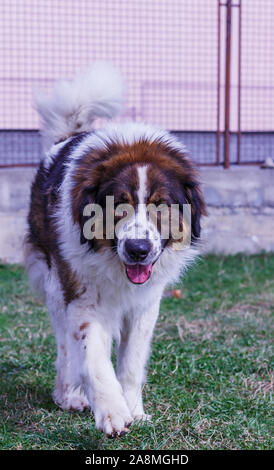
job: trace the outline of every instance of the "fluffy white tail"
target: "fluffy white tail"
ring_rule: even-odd
[[[73,80],[61,80],[55,83],[52,93],[48,95],[40,90],[34,90],[34,96],[35,106],[42,119],[42,134],[44,139],[44,143],[46,148],[57,142],[63,140],[75,132],[91,131],[93,121],[97,118],[111,118],[121,110],[124,102],[124,83],[122,78],[118,72],[113,66],[106,62],[98,61],[93,64],[86,70],[77,74]]]

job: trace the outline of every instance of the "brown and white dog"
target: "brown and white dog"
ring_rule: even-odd
[[[25,258],[31,286],[39,293],[49,309],[57,343],[57,373],[53,398],[60,408],[82,410],[88,407],[93,411],[97,428],[109,436],[118,436],[126,432],[134,419],[146,419],[142,402],[142,389],[153,330],[158,314],[161,297],[167,284],[177,280],[180,274],[198,254],[197,243],[200,237],[200,218],[206,211],[195,168],[180,142],[167,132],[143,123],[131,122],[120,124],[111,123],[101,130],[94,130],[91,123],[98,117],[113,117],[119,110],[123,102],[123,84],[119,75],[111,66],[104,63],[96,63],[85,73],[81,73],[71,82],[58,82],[50,97],[36,93],[36,105],[44,123],[43,132],[47,150],[33,183],[29,216],[29,230],[25,245]],[[163,239],[156,217],[156,222],[148,218],[148,204],[178,205],[181,213],[185,204],[191,204],[191,243],[177,250],[178,241],[171,234]],[[102,207],[103,221],[102,226],[103,236],[85,236],[84,231],[92,219],[90,234],[95,223],[93,207]],[[112,197],[114,210],[114,233],[112,237],[106,237],[106,197]],[[113,339],[117,349],[117,370],[112,366],[111,353]],[[131,216],[124,219],[124,203],[132,208]],[[123,211],[115,211],[120,204]]]

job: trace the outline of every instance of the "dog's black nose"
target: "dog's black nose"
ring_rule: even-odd
[[[151,243],[149,240],[145,239],[127,239],[125,243],[125,249],[127,254],[131,261],[136,262],[140,262],[145,260],[151,249]]]

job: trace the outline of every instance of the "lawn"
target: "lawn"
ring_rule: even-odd
[[[182,291],[182,298],[167,297],[162,300],[161,311],[154,337],[148,371],[148,382],[144,389],[145,410],[153,415],[153,421],[142,425],[134,425],[129,434],[117,439],[108,439],[95,429],[93,417],[87,412],[81,414],[60,411],[51,399],[54,377],[55,343],[46,309],[30,294],[22,267],[0,265],[0,330],[1,336],[0,449],[206,449],[269,449],[273,447],[271,436],[271,387],[273,383],[271,372],[272,349],[271,344],[271,315],[274,311],[274,256],[263,254],[252,256],[207,256],[190,269],[182,283],[176,287]]]

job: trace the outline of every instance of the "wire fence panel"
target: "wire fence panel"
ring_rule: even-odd
[[[195,161],[200,164],[223,164],[224,144],[225,89],[226,23],[227,0],[107,0],[44,0],[0,0],[0,48],[1,60],[0,83],[0,166],[37,164],[42,156],[38,117],[32,106],[32,87],[50,89],[56,79],[71,77],[80,69],[99,59],[108,60],[120,69],[128,85],[128,96],[125,110],[119,120],[129,119],[146,121],[172,131],[184,142]],[[230,102],[230,163],[263,161],[267,156],[273,156],[274,130],[273,118],[274,102],[273,86],[274,58],[272,51],[274,36],[274,8],[272,0],[232,0],[232,26]],[[97,127],[103,123],[98,120]]]
[[[216,144],[215,140],[217,95],[216,89],[217,65],[217,2],[210,0],[95,0],[49,0],[42,2],[35,0],[0,0],[1,14],[0,24],[1,46],[0,98],[3,105],[0,112],[0,164],[36,164],[42,156],[38,134],[38,117],[32,106],[32,87],[50,88],[56,79],[73,76],[76,71],[99,59],[109,60],[121,70],[128,84],[127,106],[121,119],[143,120],[173,131],[186,142],[194,159],[202,163],[214,163],[216,158]]]
[[[241,94],[240,113],[241,135],[240,162],[254,162],[263,161],[268,157],[274,158],[274,55],[273,51],[274,39],[274,4],[273,0],[256,0],[251,2],[246,0],[242,0],[241,27]]]

